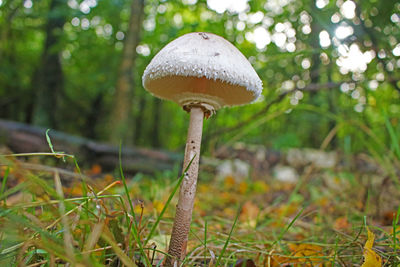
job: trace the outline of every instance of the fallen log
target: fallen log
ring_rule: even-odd
[[[55,151],[62,151],[75,156],[80,164],[99,164],[103,170],[110,171],[119,167],[119,147],[104,143],[98,142],[53,130],[48,132]],[[17,122],[4,120],[0,119],[0,144],[7,146],[14,153],[50,152],[49,145],[46,140],[46,128],[39,127]],[[171,169],[182,161],[182,155],[176,153],[150,149],[129,147],[123,146],[121,153],[121,161],[124,172],[132,174],[140,172],[145,173],[154,173]]]

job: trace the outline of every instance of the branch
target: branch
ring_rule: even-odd
[[[378,56],[379,51],[378,44],[378,39],[375,34],[372,28],[368,28],[365,24],[364,20],[361,17],[361,3],[357,3],[356,12],[356,14],[360,22],[360,24],[363,30],[370,38],[372,43],[372,47],[376,55],[377,60],[383,65],[383,69],[386,74],[388,77],[388,81],[393,87],[396,90],[400,93],[400,88],[398,84],[397,83],[398,80],[394,78],[392,74],[385,68],[385,63],[386,63],[383,59]]]
[[[310,84],[303,88],[294,87],[296,88],[281,93],[274,99],[266,104],[266,106],[249,118],[233,126],[225,128],[220,129],[207,135],[206,135],[204,139],[211,139],[229,132],[235,131],[247,125],[253,121],[267,113],[271,107],[275,104],[280,103],[284,99],[286,95],[290,94],[296,91],[311,92],[316,92],[322,89],[331,89],[340,86],[343,82],[339,83],[330,82],[323,84]],[[350,81],[353,82],[355,81]]]

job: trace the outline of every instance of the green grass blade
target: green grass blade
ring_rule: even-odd
[[[45,133],[46,137],[46,140],[52,153],[56,153],[54,150],[51,140],[48,133],[49,133],[50,129],[47,129]]]
[[[121,151],[122,153],[122,142],[120,142],[119,149],[119,168],[122,182],[124,186],[125,193],[127,197],[131,211],[133,218],[134,226],[129,229],[134,228],[132,232],[135,240],[139,247],[140,252],[141,254],[144,258],[147,266],[151,266],[150,260],[148,259],[147,255],[144,251],[143,246],[139,237],[138,232],[138,228],[134,211],[133,205],[130,197],[129,192],[126,181],[123,171],[122,166]]]
[[[39,186],[41,188],[49,195],[56,199],[58,199],[58,195],[55,189],[48,184],[45,180],[35,175],[31,174],[29,174],[27,178],[35,184]]]
[[[304,206],[300,211],[293,219],[286,228],[282,230],[277,239],[278,240],[275,240],[272,246],[273,246],[281,241],[283,237],[292,226],[299,217],[300,217],[304,210]]]
[[[127,197],[129,204],[134,220],[135,227],[137,227],[136,224],[136,217],[134,212],[134,208],[130,197],[129,190],[127,186],[126,180],[124,174],[122,166],[122,161],[121,157],[122,149],[122,142],[120,142],[119,149],[119,169],[121,177],[122,182],[124,187],[125,193]]]
[[[397,230],[398,232],[397,227],[399,221],[400,211],[400,206],[399,206],[396,213],[392,223],[393,227],[393,246],[394,254],[397,255]]]
[[[58,153],[64,154],[64,152],[56,152],[53,147],[50,137],[48,133],[49,133],[50,129],[47,129],[45,135],[46,135],[46,139],[52,153],[55,154],[60,154]],[[63,156],[61,157],[64,162],[65,162],[65,157]]]
[[[16,214],[12,212],[7,214],[7,219],[8,219],[17,225],[19,225],[29,228],[27,229],[31,229],[42,236],[42,237],[52,241],[63,247],[63,241],[56,236],[56,234],[52,233],[49,232],[32,223],[32,222],[23,216]],[[0,213],[2,211],[1,207],[0,209]],[[4,251],[3,249],[2,254]]]
[[[159,223],[168,207],[173,197],[178,190],[182,182],[185,175],[185,174],[191,165],[196,155],[191,159],[191,160],[179,179],[177,184],[176,184],[168,198],[168,199],[159,215],[156,220],[149,233],[147,237],[145,243],[144,241],[144,246],[146,246],[146,245],[153,235]]]
[[[103,231],[103,232],[101,235],[102,239],[106,241],[112,248],[118,257],[122,262],[125,266],[130,267],[138,266],[121,250],[121,249],[115,241],[110,230],[109,230],[107,226],[104,226]],[[149,265],[147,266],[152,266],[150,265]]]
[[[0,201],[4,200],[5,199],[9,196],[29,186],[28,185],[28,184],[24,182],[19,184],[7,190],[0,195]]]
[[[205,220],[204,235],[204,248],[205,250],[204,255],[204,266],[206,266],[207,254],[207,220]]]
[[[220,260],[221,262],[222,257],[225,252],[230,240],[234,229],[240,214],[241,209],[242,207],[240,206],[236,215],[234,222],[228,235],[228,237],[226,241],[225,242],[223,249],[221,251],[220,255],[219,255],[215,264],[215,266],[219,266]]]
[[[82,194],[85,199],[83,207],[86,212],[85,213],[86,218],[89,218],[89,203],[88,192],[87,188],[88,188],[86,181],[83,177],[81,170],[81,169],[75,156],[72,157],[76,169],[79,175],[81,176],[81,180]],[[89,233],[90,231],[90,226],[87,224],[85,224],[84,229],[85,233]],[[98,197],[100,196],[95,196]]]
[[[336,237],[334,251],[333,259],[331,265],[331,267],[334,267],[335,266],[338,250],[338,246],[339,238],[337,235]]]
[[[10,169],[8,166],[7,169],[6,169],[3,177],[2,184],[0,191],[0,198],[3,194],[6,186],[6,184],[8,177]]]
[[[395,151],[395,153],[398,159],[400,160],[400,146],[399,142],[400,136],[397,136],[397,135],[394,129],[387,116],[386,114],[385,117],[385,124],[388,131],[391,139],[392,145]]]

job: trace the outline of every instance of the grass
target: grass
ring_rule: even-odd
[[[363,261],[364,245],[367,239],[366,225],[375,233],[374,251],[383,259],[383,266],[396,266],[400,264],[399,222],[400,210],[400,195],[396,173],[399,163],[399,137],[387,118],[385,125],[392,143],[386,154],[379,150],[379,144],[373,133],[365,126],[361,127],[370,139],[361,140],[374,158],[369,157],[368,161],[378,165],[378,172],[363,172],[350,165],[332,170],[323,170],[310,166],[300,169],[300,178],[297,184],[279,182],[268,176],[238,181],[236,177],[229,176],[218,179],[210,173],[201,172],[188,246],[188,251],[183,266],[293,266],[360,266]],[[161,266],[166,254],[169,234],[171,230],[177,191],[183,178],[166,172],[155,177],[148,177],[142,174],[126,178],[120,165],[118,176],[96,172],[97,179],[91,177],[92,170],[81,170],[74,156],[54,151],[49,137],[48,140],[52,153],[28,153],[0,157],[0,266],[65,266],[69,263],[75,266]],[[57,168],[40,165],[33,170],[24,169],[22,162],[33,158],[54,157],[63,168]],[[348,152],[345,160],[353,161]]]
[[[388,267],[400,263],[398,255],[399,241],[393,233],[398,233],[399,212],[393,216],[391,223],[383,222],[383,218],[376,214],[376,208],[373,204],[382,189],[371,187],[364,177],[353,177],[354,181],[348,179],[346,175],[329,171],[315,170],[307,181],[300,186],[282,183],[269,184],[249,179],[238,183],[228,177],[223,180],[200,181],[185,266],[228,266],[240,261],[252,261],[258,266],[282,266],[286,264],[344,266],[362,263],[363,245],[366,240],[364,217],[377,236],[375,248]],[[121,171],[121,177],[112,178],[108,175],[90,182],[76,181],[68,185],[63,185],[58,173],[33,172],[18,168],[18,161],[14,158],[3,158],[0,219],[0,236],[1,240],[0,257],[1,266],[62,266],[67,262],[85,266],[160,266],[165,255],[167,241],[162,238],[168,235],[172,225],[173,207],[176,202],[174,196],[183,177],[177,180],[172,177],[144,178],[138,180],[125,178]],[[399,195],[392,195],[392,202],[385,200],[380,205],[391,211],[398,211],[398,206]],[[334,180],[336,184],[326,184],[328,179]],[[353,183],[359,184],[358,190],[354,190]],[[243,207],[238,210],[234,208],[238,205]],[[22,196],[29,196],[29,202]],[[296,198],[294,194],[305,197]],[[366,191],[370,196],[365,198]]]

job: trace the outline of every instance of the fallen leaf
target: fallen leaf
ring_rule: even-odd
[[[351,225],[348,220],[347,217],[343,217],[345,216],[341,217],[340,217],[335,220],[334,224],[334,228],[340,230],[346,229],[350,228]]]
[[[253,260],[249,259],[238,259],[235,263],[234,267],[256,267],[256,266]]]
[[[159,200],[154,200],[153,203],[153,208],[156,209],[157,212],[160,213],[161,213],[161,212],[164,207],[164,203]]]
[[[138,200],[137,203],[134,203],[134,212],[135,214],[139,214],[139,215],[143,213],[144,214],[145,209],[146,211],[148,210],[144,208],[145,206],[143,201],[142,200]]]
[[[154,236],[149,240],[148,244],[151,244],[151,247],[155,247],[157,250],[162,251],[166,251],[170,240],[170,235],[162,234]]]
[[[107,184],[111,183],[117,179],[113,176],[109,174],[105,174],[103,178],[106,184],[107,182]]]
[[[209,184],[199,184],[198,187],[198,192],[201,194],[205,194],[210,192],[210,188]]]
[[[225,177],[224,182],[224,187],[228,189],[233,187],[236,183],[236,182],[233,176],[229,175]]]
[[[281,218],[287,216],[291,216],[297,214],[299,211],[299,207],[298,203],[292,203],[290,204],[283,204],[279,206],[274,209],[274,212],[278,218]]]
[[[237,202],[237,197],[233,194],[231,193],[233,192],[228,192],[224,191],[223,193],[222,191],[220,195],[221,203],[226,204],[232,204]]]
[[[256,220],[260,210],[259,210],[258,206],[257,206],[250,201],[247,201],[243,206],[240,215],[239,220],[243,222],[247,222],[250,227],[255,227],[256,225]]]
[[[6,199],[6,205],[8,206],[12,206],[17,204],[28,203],[29,203],[33,201],[32,194],[25,192],[19,192],[17,193],[12,195]]]
[[[396,217],[397,216],[397,212],[395,211],[387,211],[383,214],[382,223],[384,225],[392,225],[393,221]]]
[[[373,233],[370,231],[368,227],[367,228],[368,234],[368,238],[364,246],[364,263],[360,266],[363,267],[378,267],[382,266],[382,261],[381,257],[372,250],[373,245],[375,237]]]
[[[267,267],[283,267],[296,266],[293,264],[298,263],[297,259],[293,259],[288,256],[280,255],[270,255],[265,259],[264,264],[264,266]]]
[[[301,266],[318,266],[318,264],[322,264],[323,260],[321,257],[325,255],[321,252],[323,252],[323,248],[321,246],[310,244],[304,243],[300,243],[302,244],[288,244],[289,248],[292,252],[292,256],[297,257],[297,261],[300,263],[306,264]],[[300,258],[303,257],[305,258]]]
[[[331,200],[327,197],[321,197],[321,198],[317,200],[316,204],[324,208],[328,207],[331,203]]]
[[[90,175],[97,175],[101,173],[102,169],[100,165],[99,164],[96,164],[92,165],[92,166],[89,172]]]
[[[229,218],[231,218],[235,216],[237,212],[237,210],[232,208],[233,207],[227,207],[223,209],[222,214],[224,214],[224,217]]]
[[[239,188],[239,193],[243,195],[244,194],[247,192],[248,188],[248,184],[244,181],[242,181],[241,183],[240,181]]]
[[[257,193],[265,193],[269,191],[270,189],[268,185],[268,184],[263,181],[259,181],[261,180],[254,182],[253,186],[253,190]]]

